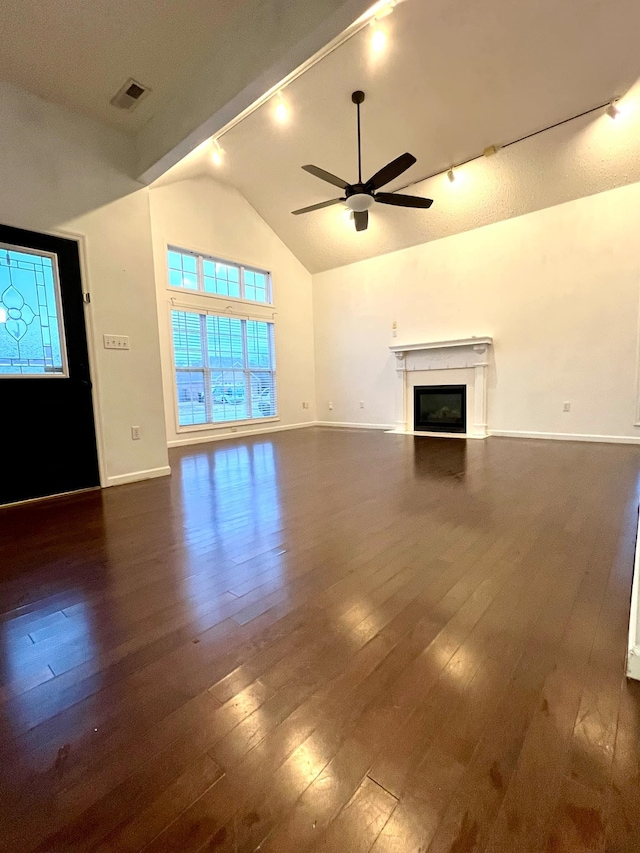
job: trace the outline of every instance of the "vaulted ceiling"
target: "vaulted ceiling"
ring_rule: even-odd
[[[356,235],[338,207],[294,218],[291,210],[337,196],[340,191],[300,170],[303,164],[314,163],[353,182],[357,175],[355,113],[349,94],[358,87],[367,92],[363,110],[363,170],[367,176],[405,150],[419,158],[416,165],[388,188],[396,189],[481,154],[487,145],[502,145],[626,94],[640,73],[636,41],[640,25],[640,4],[635,0],[542,0],[531,3],[514,0],[404,0],[381,22],[388,34],[387,50],[376,54],[371,48],[371,29],[367,27],[290,84],[283,95],[290,107],[290,121],[283,126],[273,121],[272,104],[265,104],[223,136],[221,142],[226,152],[224,167],[215,170],[206,144],[175,168],[172,178],[205,172],[238,188],[310,270],[321,270],[548,205],[640,177],[636,171],[640,153],[637,133],[629,137],[622,165],[606,162],[614,154],[605,139],[596,140],[598,168],[583,151],[563,151],[560,163],[557,152],[567,133],[561,128],[474,164],[478,182],[473,197],[452,196],[449,184],[438,178],[407,191],[432,195],[436,201],[430,212],[377,207],[371,212],[369,232]],[[578,120],[571,131],[583,135],[602,118],[602,111]],[[607,171],[626,168],[623,181]],[[488,183],[482,169],[494,179]]]
[[[178,92],[210,51],[215,51],[218,40],[242,8],[242,4],[229,0],[135,0],[7,0],[3,3],[0,60],[0,76],[37,94],[130,132],[138,130]],[[130,76],[151,87],[153,94],[131,112],[121,111],[110,105],[110,99]]]
[[[203,173],[235,186],[312,272],[415,244],[640,179],[640,111],[626,123],[609,123],[600,110],[465,167],[454,189],[442,176],[421,180],[478,155],[489,145],[503,145],[626,94],[640,74],[637,46],[640,18],[639,0],[482,0],[399,0],[393,13],[380,22],[388,37],[386,51],[372,52],[370,27],[364,28],[288,85],[284,94],[291,111],[287,124],[274,123],[271,102],[260,107],[222,136],[226,162],[220,170],[212,165],[210,143],[194,146],[233,123],[234,117],[342,31],[372,4],[369,0],[139,0],[5,0],[0,38],[0,76],[48,99],[126,131],[138,151],[138,175],[172,181]],[[294,218],[291,210],[337,196],[337,190],[300,170],[303,164],[314,163],[353,182],[356,176],[355,112],[349,96],[356,87],[367,92],[363,110],[363,157],[366,176],[408,149],[419,161],[387,190],[413,184],[409,191],[436,199],[429,212],[374,206],[368,231],[357,235],[340,206]],[[118,112],[108,100],[129,76],[151,87],[153,93],[131,113]]]
[[[44,98],[117,127],[135,139],[139,175],[152,180],[239,111],[345,29],[369,7],[370,0],[161,0],[4,0],[0,33],[0,77]],[[151,93],[130,112],[120,111],[109,101],[130,77],[150,88]]]

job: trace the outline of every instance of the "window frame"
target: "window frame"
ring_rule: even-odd
[[[40,257],[45,257],[51,259],[56,310],[61,352],[62,370],[58,372],[28,373],[0,373],[0,379],[70,379],[66,338],[65,319],[63,312],[60,279],[58,264],[58,257],[56,253],[0,242],[0,251],[4,250],[33,255]]]
[[[165,249],[165,261],[164,265],[168,290],[178,293],[217,299],[230,300],[239,303],[270,307],[274,304],[272,275],[269,270],[253,264],[249,264],[208,254],[189,247],[180,247],[172,243],[167,243]],[[203,267],[204,261],[208,261],[238,268],[240,296],[234,296],[211,292],[204,289],[204,274]],[[168,256],[169,252],[194,256],[196,260],[196,269],[197,289],[193,290],[185,287],[177,287],[170,284]],[[247,298],[245,294],[245,271],[262,274],[266,279],[267,302]]]
[[[168,323],[172,360],[171,366],[176,433],[188,433],[233,428],[242,425],[246,425],[279,422],[280,418],[278,411],[277,376],[275,331],[276,327],[275,319],[245,314],[231,314],[223,310],[194,304],[174,303],[171,299],[168,306]],[[242,324],[243,361],[246,366],[228,369],[245,375],[245,394],[248,387],[247,401],[248,409],[252,409],[250,389],[252,373],[265,373],[271,376],[275,409],[275,414],[256,418],[245,418],[221,421],[206,421],[202,423],[181,425],[178,395],[178,383],[177,378],[179,373],[198,373],[202,374],[205,391],[211,384],[211,374],[225,369],[207,367],[207,341],[206,316],[240,320]],[[202,367],[178,367],[176,363],[172,313],[176,311],[195,314],[200,317]],[[270,326],[269,344],[272,368],[252,368],[248,366],[247,347],[247,321],[263,322]],[[194,296],[213,295],[217,300],[231,298],[215,294],[203,294],[199,291],[186,291]],[[207,394],[205,400],[205,413],[209,413],[212,407]],[[184,293],[186,289],[178,288],[170,288]],[[248,303],[262,305],[266,303]]]

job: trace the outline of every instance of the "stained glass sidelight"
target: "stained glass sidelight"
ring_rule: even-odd
[[[0,375],[20,375],[27,376],[50,375],[64,375],[63,340],[58,298],[57,272],[52,256],[0,246]]]

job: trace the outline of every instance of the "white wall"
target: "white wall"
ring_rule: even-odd
[[[103,485],[169,472],[163,409],[149,210],[147,190],[127,176],[132,170],[133,150],[129,140],[114,131],[77,116],[7,84],[0,84],[0,223],[40,231],[83,236],[86,261],[84,287],[92,293],[87,315]],[[105,351],[102,346],[103,333],[130,335],[130,352]],[[134,424],[142,427],[142,439],[132,443],[130,428]]]
[[[394,424],[395,359],[388,353],[388,345],[491,334],[495,340],[495,362],[490,369],[488,413],[490,431],[640,439],[637,417],[638,307],[640,274],[640,184],[635,184],[313,276],[314,280],[317,409],[319,421],[377,424]],[[398,321],[397,338],[392,339],[392,321]],[[571,412],[562,413],[563,401],[571,402]]]
[[[166,249],[169,244],[269,270],[272,275],[274,297],[278,410],[279,420],[277,424],[242,425],[236,430],[243,433],[309,423],[315,420],[315,394],[312,287],[310,274],[248,203],[235,189],[204,176],[151,188],[150,194],[163,374],[167,436],[170,445],[225,437],[230,434],[231,427],[212,427],[194,432],[177,432],[172,347],[169,323],[169,297],[205,304],[211,301],[209,297],[196,296],[167,291]],[[303,409],[302,401],[310,401],[310,409]]]

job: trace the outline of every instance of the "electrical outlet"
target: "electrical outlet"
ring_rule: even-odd
[[[307,401],[303,401],[302,405],[303,409],[309,409],[310,407],[310,403]]]
[[[141,438],[141,430],[140,426],[132,426],[131,429],[131,434],[132,440],[140,440]]]
[[[129,337],[127,336],[105,334],[103,337],[104,345],[104,349],[112,349],[129,350]]]
[[[564,402],[563,405],[563,412],[569,412],[571,407],[571,406],[570,402]]]
[[[334,403],[330,402],[328,404],[328,408],[331,412],[333,409],[333,404]]]
[[[360,405],[359,403],[360,409],[364,409],[365,406],[364,401],[360,401]]]

